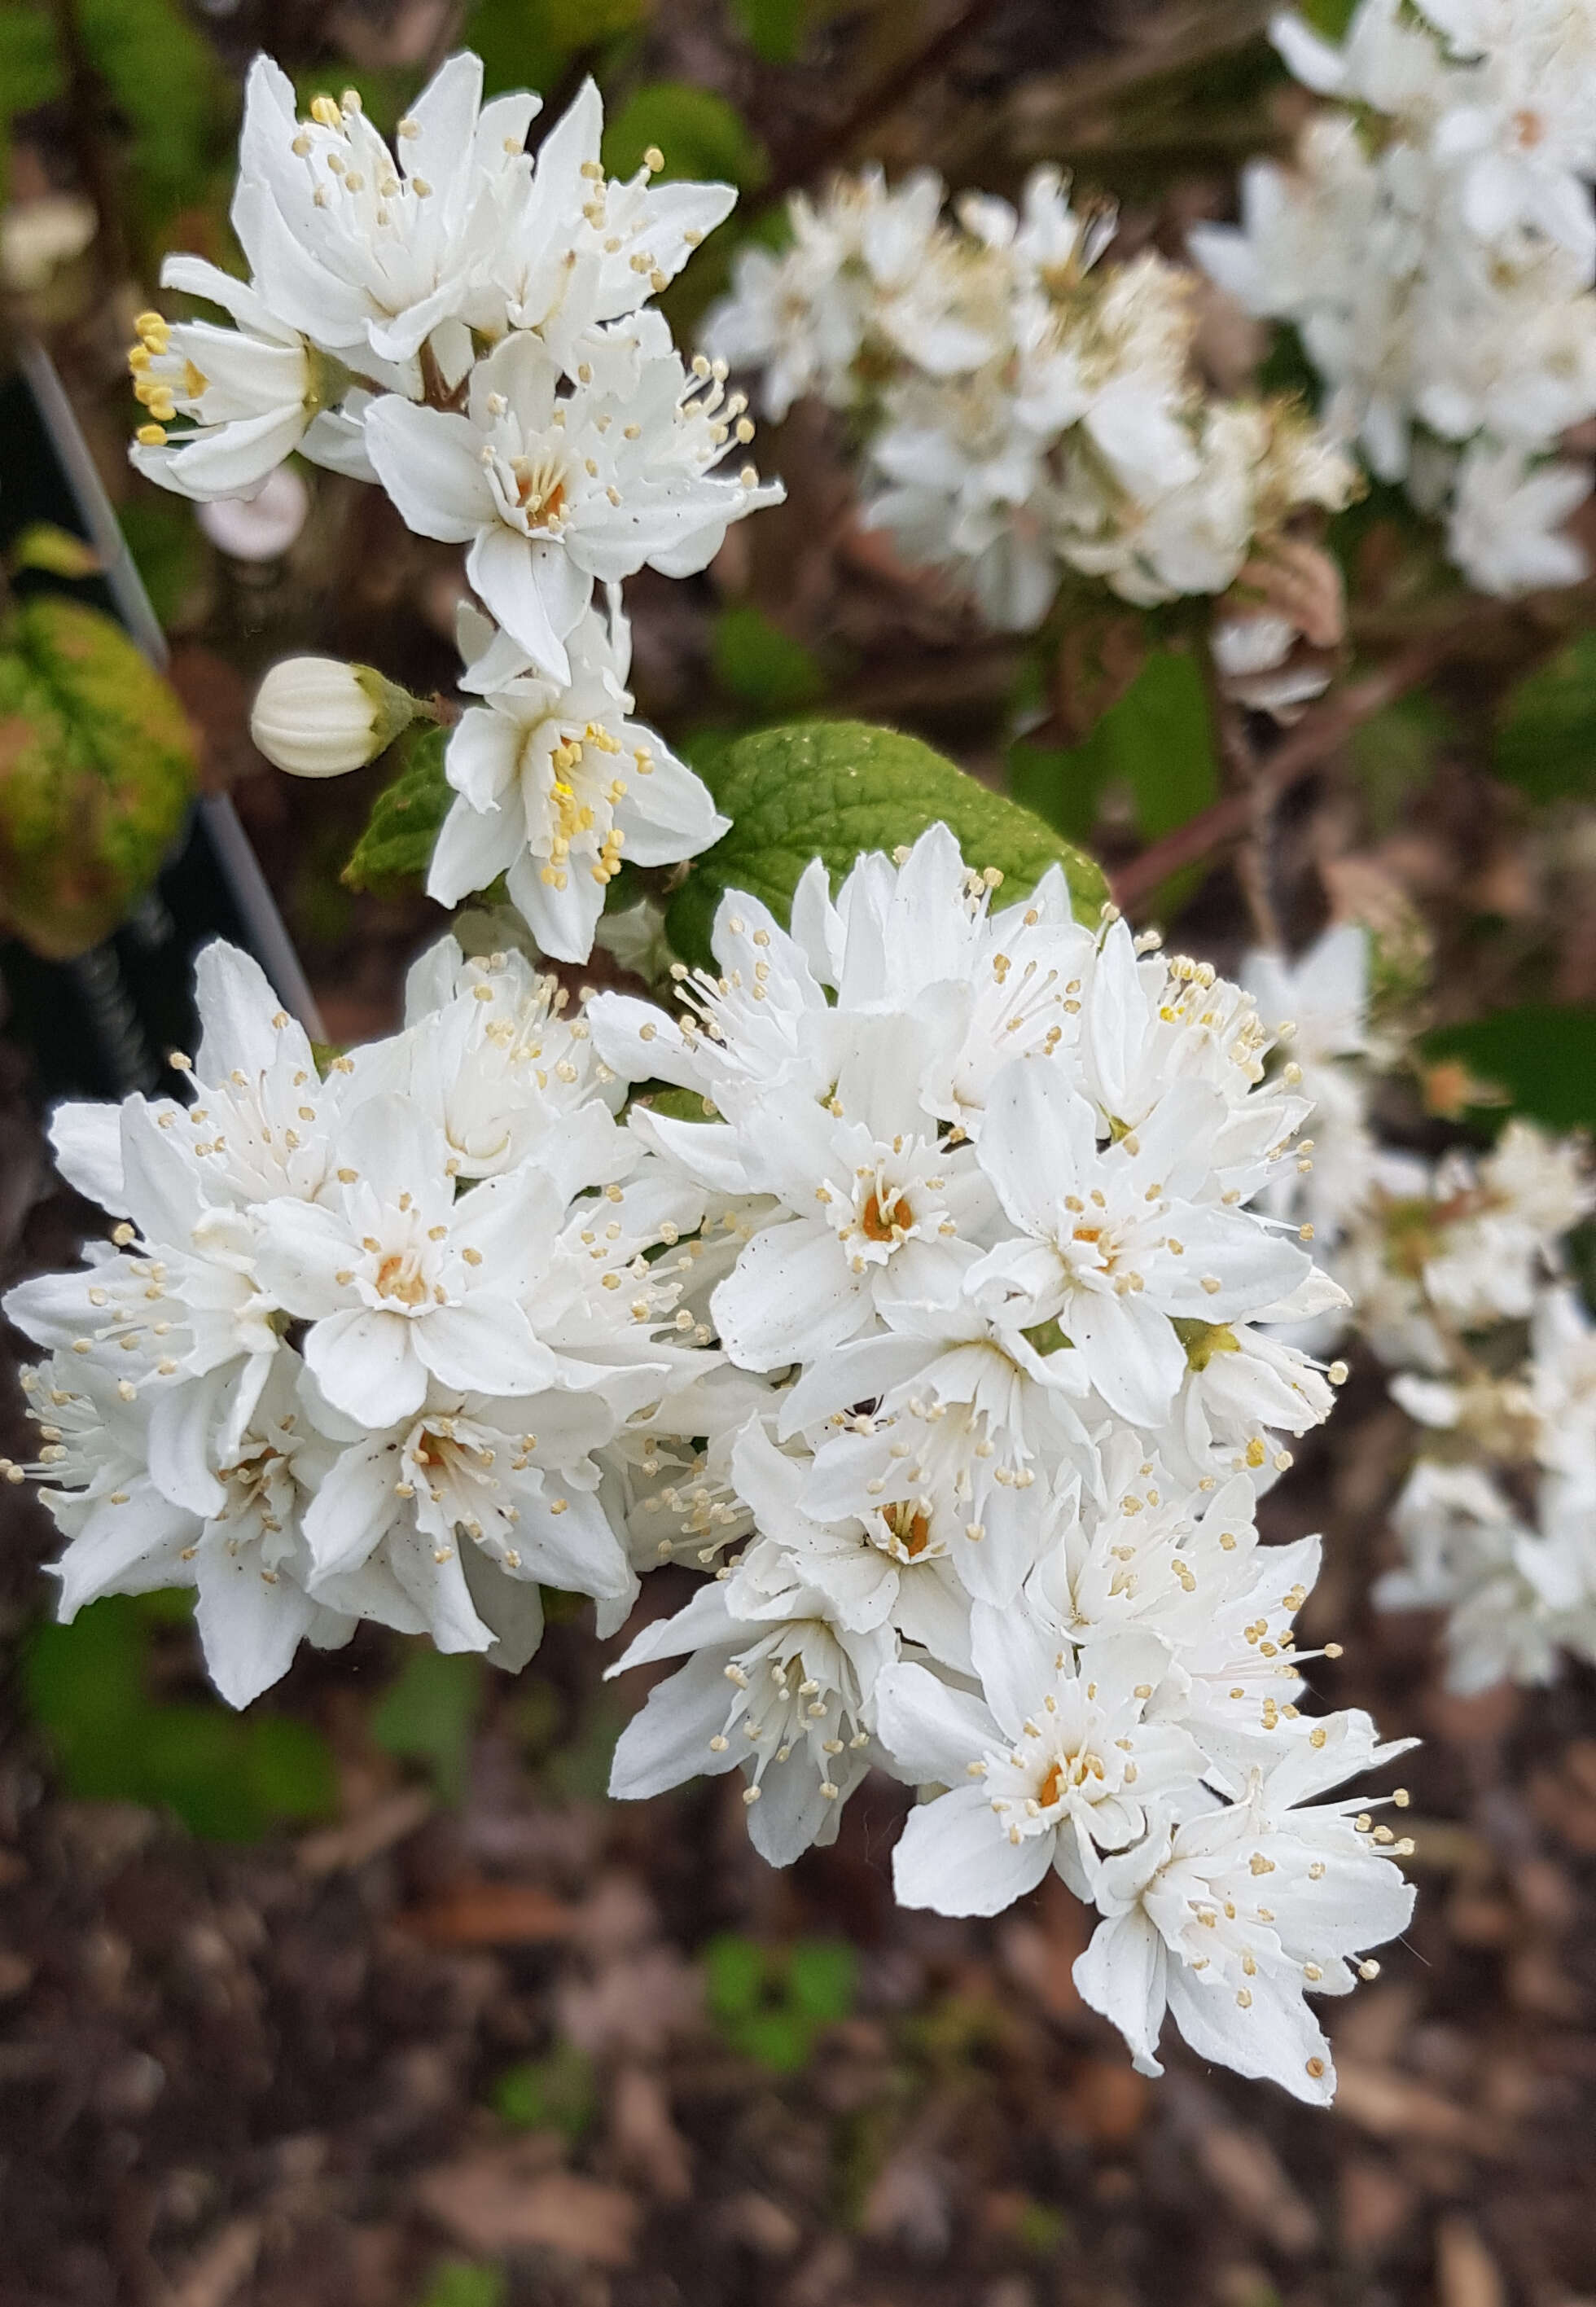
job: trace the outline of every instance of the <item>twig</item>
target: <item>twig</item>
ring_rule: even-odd
[[[1002,0],[965,0],[951,17],[914,56],[880,73],[858,96],[838,123],[780,164],[764,187],[753,214],[763,213],[794,189],[818,180],[832,165],[845,160],[858,138],[880,117],[897,110],[915,88],[947,62],[1000,6]]]
[[[1385,666],[1333,695],[1302,720],[1259,767],[1255,786],[1227,796],[1145,850],[1113,876],[1114,898],[1123,910],[1133,910],[1175,871],[1203,860],[1253,830],[1291,786],[1313,771],[1358,728],[1518,610],[1520,604],[1493,603],[1475,607],[1444,633],[1427,636],[1391,658]]]

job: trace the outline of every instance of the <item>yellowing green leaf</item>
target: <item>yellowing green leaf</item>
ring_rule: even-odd
[[[13,570],[35,570],[73,580],[95,575],[100,569],[100,558],[94,547],[82,539],[51,523],[39,521],[28,527],[13,543],[7,556]]]
[[[23,601],[0,628],[0,922],[47,958],[69,958],[101,940],[138,904],[178,836],[195,785],[194,738],[176,694],[111,619],[76,602],[49,593]]]

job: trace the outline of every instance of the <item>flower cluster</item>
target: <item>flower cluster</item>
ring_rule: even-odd
[[[722,830],[704,786],[649,733],[629,722],[626,630],[615,588],[645,565],[677,577],[705,568],[733,522],[781,494],[747,466],[720,469],[752,437],[742,403],[706,358],[684,364],[662,314],[648,303],[734,205],[727,185],[650,183],[664,159],[652,150],[631,180],[609,179],[601,162],[602,100],[589,81],[529,159],[530,94],[481,102],[481,62],[463,53],[446,62],[386,143],[351,92],[317,98],[302,121],[287,78],[262,56],[249,74],[232,221],[252,272],[246,284],[192,256],[168,258],[162,285],[220,306],[234,327],[142,314],[129,364],[148,417],[132,455],[161,485],[202,500],[257,493],[290,453],[381,485],[413,532],[467,547],[466,575],[485,609],[465,633],[469,687],[483,697],[450,742],[446,769],[459,800],[436,870],[437,894],[485,887],[502,872],[546,952],[583,958],[622,854],[656,864],[694,854]],[[255,731],[270,757],[299,773],[328,773],[373,757],[394,732],[355,667],[329,707],[337,669],[317,659],[279,680]]]
[[[908,561],[947,569],[974,591],[992,624],[1022,630],[1041,623],[1068,570],[1102,580],[1124,599],[1145,606],[1188,595],[1223,595],[1305,506],[1343,507],[1355,489],[1352,467],[1289,400],[1226,399],[1204,390],[1194,364],[1193,276],[1149,252],[1120,264],[1102,262],[1116,229],[1111,212],[1077,210],[1057,169],[1034,172],[1017,211],[998,198],[966,194],[946,219],[940,180],[922,170],[889,190],[878,170],[839,181],[822,201],[791,200],[792,247],[779,256],[748,249],[738,256],[734,292],[708,315],[705,343],[734,367],[763,371],[763,407],[774,417],[807,392],[862,421],[868,443],[867,522],[888,530]]]
[[[1350,925],[1330,931],[1292,970],[1271,956],[1254,956],[1247,973],[1266,1016],[1294,1010],[1305,1093],[1315,1098],[1312,1175],[1293,1178],[1280,1207],[1312,1212],[1329,1266],[1351,1299],[1350,1319],[1391,1373],[1390,1394],[1421,1431],[1420,1448],[1391,1517],[1404,1558],[1375,1588],[1382,1606],[1446,1610],[1452,1686],[1475,1692],[1504,1677],[1538,1683],[1554,1678],[1562,1651],[1596,1658],[1596,1327],[1566,1266],[1563,1239],[1596,1205],[1584,1149],[1514,1119],[1484,1155],[1456,1149],[1433,1162],[1380,1145],[1367,1114],[1371,1088],[1365,932]]]
[[[1329,46],[1292,16],[1275,21],[1275,43],[1300,80],[1331,101],[1304,129],[1291,165],[1255,161],[1243,176],[1241,227],[1202,227],[1193,237],[1194,254],[1251,312],[1291,322],[1325,390],[1324,418],[1337,439],[1355,441],[1381,480],[1403,482],[1423,511],[1446,506],[1450,552],[1474,587],[1497,595],[1574,581],[1585,572],[1585,554],[1561,526],[1591,491],[1588,466],[1551,459],[1560,434],[1596,415],[1596,227],[1590,186],[1595,176],[1596,10],[1557,0],[1360,0],[1342,47]]]
[[[1336,1787],[1392,1756],[1363,1714],[1310,1715],[1293,1624],[1317,1574],[1318,1541],[1260,1545],[1256,1497],[1332,1403],[1332,1373],[1277,1332],[1343,1302],[1299,1238],[1309,1229],[1266,1210],[1308,1108],[1292,1068],[1274,1076],[1253,998],[1115,918],[1082,928],[1059,869],[1005,908],[940,826],[895,858],[863,856],[834,896],[819,861],[802,876],[786,930],[751,896],[722,900],[712,971],[677,970],[678,1013],[612,992],[574,1015],[514,952],[468,960],[450,939],[416,965],[403,1030],[322,1069],[251,964],[222,946],[202,956],[193,1100],[64,1108],[54,1128],[62,1169],[116,1221],[82,1272],[21,1283],[5,1309],[47,1351],[29,1379],[46,1497],[69,1542],[58,1567],[66,1614],[100,1592],[187,1582],[216,1682],[242,1702],[284,1670],[299,1640],[336,1642],[363,1617],[519,1666],[538,1640],[540,1584],[594,1596],[601,1633],[618,1628],[648,1566],[674,1561],[703,1574],[683,1607],[645,1625],[621,1664],[677,1660],[620,1739],[612,1791],[648,1797],[699,1773],[740,1773],[752,1840],[778,1865],[834,1836],[843,1805],[872,1763],[926,1789],[896,1854],[898,1896],[954,1914],[994,1914],[1054,1870],[1102,1918],[1077,1978],[1151,2072],[1165,2007],[1198,2052],[1322,2101],[1334,2087],[1330,2052],[1304,1994],[1344,1992],[1411,1910],[1388,1830]]]

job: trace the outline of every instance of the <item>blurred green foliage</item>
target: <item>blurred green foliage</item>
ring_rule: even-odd
[[[494,2110],[508,2125],[519,2130],[555,2130],[575,2142],[589,2130],[597,2110],[598,2092],[592,2060],[573,2044],[560,2040],[543,2059],[520,2063],[502,2073],[492,2088],[491,2098]]]
[[[1408,802],[1429,779],[1439,750],[1453,733],[1453,719],[1445,707],[1428,690],[1413,690],[1354,729],[1348,742],[1351,760],[1360,786],[1371,831],[1379,839],[1393,830]]]
[[[237,102],[210,45],[177,0],[73,0],[72,13],[87,70],[98,85],[107,124],[124,138],[129,164],[121,213],[140,233],[150,236],[174,210],[202,198],[233,133]],[[0,199],[6,190],[11,128],[17,118],[69,94],[70,56],[63,40],[61,13],[44,0],[0,0]]]
[[[810,11],[806,0],[732,0],[732,13],[751,48],[762,62],[775,64],[794,62],[802,48],[809,24]]]
[[[502,2268],[484,2263],[454,2259],[439,2261],[417,2303],[417,2307],[502,2307],[508,2294],[508,2280]]]
[[[123,534],[159,622],[167,630],[177,622],[205,580],[209,562],[208,549],[187,502],[171,497],[151,495],[137,495],[120,509],[119,519]]]
[[[530,87],[548,97],[579,57],[599,67],[605,60],[601,52],[642,26],[649,13],[649,0],[479,0],[470,12],[459,44],[473,48],[483,57],[486,94],[493,95]]]
[[[724,1934],[711,1940],[702,1951],[706,2003],[710,2016],[734,2050],[777,2073],[796,2072],[808,2063],[819,2032],[850,2015],[855,1996],[857,1964],[854,1949],[845,1942],[827,1939],[801,1940],[784,1951],[740,1934]]]
[[[482,1703],[483,1661],[476,1654],[439,1652],[429,1646],[414,1648],[400,1672],[371,1714],[368,1728],[373,1741],[394,1757],[425,1764],[441,1799],[458,1805],[466,1792],[474,1727]]]
[[[188,1615],[186,1594],[105,1598],[81,1612],[72,1625],[40,1625],[23,1649],[21,1676],[29,1712],[47,1737],[66,1788],[78,1798],[129,1801],[173,1811],[195,1834],[223,1840],[253,1840],[278,1826],[325,1819],[336,1807],[337,1784],[330,1752],[320,1735],[305,1722],[257,1711],[238,1716],[214,1701],[155,1701],[147,1688],[151,1650],[160,1625]]]
[[[1074,841],[1086,842],[1116,787],[1128,799],[1137,834],[1149,843],[1181,826],[1214,800],[1219,786],[1207,694],[1196,657],[1186,650],[1153,649],[1126,691],[1102,714],[1083,742],[1069,748],[1043,748],[1021,739],[1009,749],[1010,789],[1017,799]],[[1198,866],[1171,878],[1149,902],[1149,912],[1164,918],[1177,912],[1206,869]]]
[[[1531,1003],[1467,1023],[1436,1029],[1423,1037],[1420,1047],[1427,1060],[1461,1059],[1479,1082],[1500,1085],[1508,1094],[1512,1111],[1557,1129],[1596,1128],[1596,1008]],[[1494,1123],[1503,1119],[1503,1109],[1495,1106],[1479,1118]]]
[[[758,188],[769,168],[762,145],[729,101],[713,91],[684,82],[658,81],[637,89],[608,121],[603,140],[603,159],[611,174],[625,177],[635,172],[649,147],[657,147],[664,158],[663,180],[705,179],[729,182],[744,191]]]
[[[818,702],[827,688],[826,676],[811,651],[777,628],[752,604],[735,604],[722,610],[713,622],[711,650],[712,668],[719,688],[753,711],[773,716],[800,711]]]
[[[1506,698],[1496,732],[1492,762],[1496,774],[1524,792],[1532,802],[1543,804],[1570,796],[1590,797],[1596,793],[1596,633],[1586,631],[1577,636],[1548,662],[1527,675]]]

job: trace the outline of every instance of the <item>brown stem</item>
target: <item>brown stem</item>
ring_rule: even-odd
[[[858,138],[881,117],[897,109],[916,87],[949,60],[986,20],[996,13],[1002,0],[965,0],[953,15],[915,54],[878,75],[858,96],[838,123],[779,164],[764,187],[754,214],[763,213],[794,189],[818,180],[828,168],[845,160]]]
[[[1230,794],[1147,848],[1113,876],[1114,900],[1126,911],[1134,910],[1173,872],[1198,862],[1248,834],[1272,810],[1284,792],[1320,766],[1360,725],[1411,690],[1448,660],[1461,655],[1515,612],[1517,605],[1493,603],[1475,605],[1445,633],[1429,635],[1392,656],[1383,667],[1330,696],[1298,724],[1260,766],[1252,789]]]

